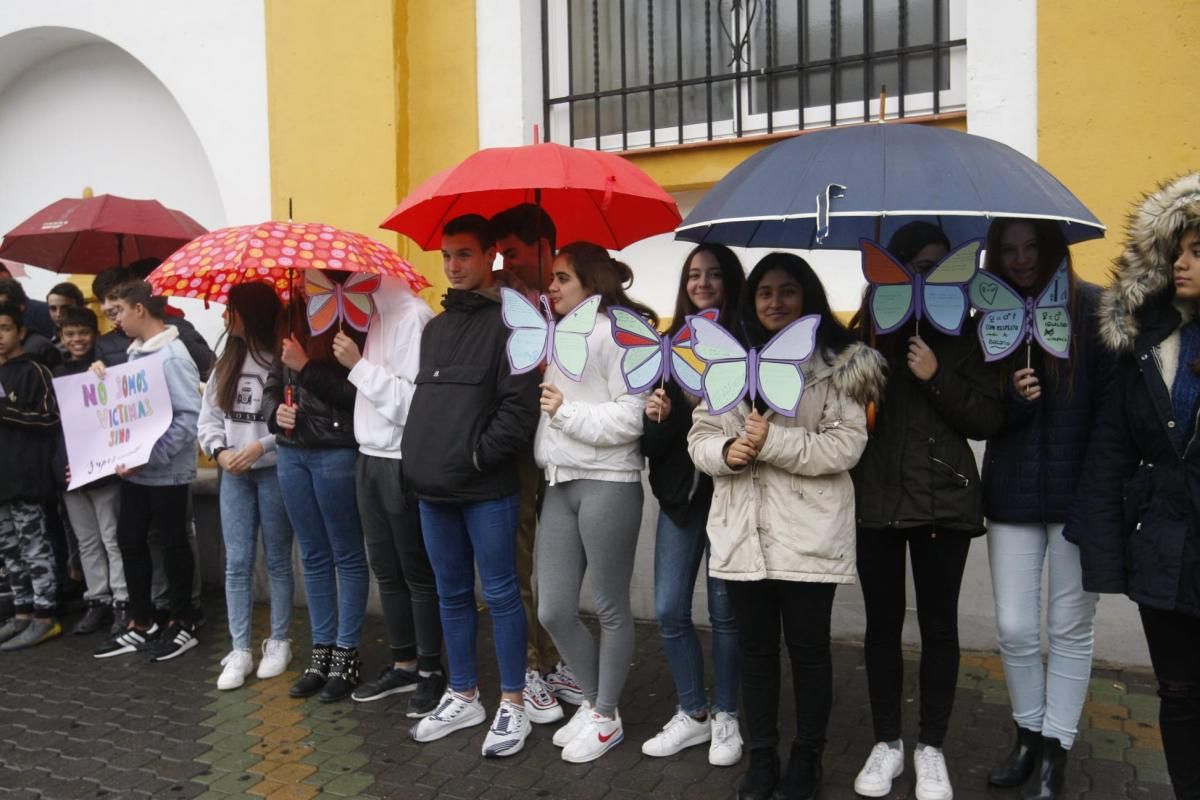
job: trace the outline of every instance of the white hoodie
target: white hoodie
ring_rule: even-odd
[[[385,276],[380,288],[373,296],[376,309],[366,336],[363,357],[349,373],[348,379],[357,389],[354,411],[354,432],[361,454],[393,459],[401,459],[401,442],[414,391],[420,360],[420,345],[422,330],[434,314],[425,302],[414,294],[403,279]]]
[[[535,442],[535,457],[551,485],[571,480],[586,479],[616,482],[639,482],[644,464],[640,443],[643,430],[644,396],[629,393],[620,370],[622,352],[613,339],[609,317],[602,312],[587,340],[589,354],[581,381],[574,381],[555,366],[546,369],[544,380],[562,390],[564,401],[553,418],[541,414]]]

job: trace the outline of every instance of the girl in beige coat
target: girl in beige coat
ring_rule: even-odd
[[[810,798],[821,785],[821,760],[832,695],[830,621],[836,585],[853,582],[855,573],[854,490],[849,473],[867,445],[865,404],[878,396],[883,383],[882,357],[854,339],[831,313],[822,284],[807,263],[792,254],[772,253],[759,262],[748,278],[741,317],[743,345],[760,348],[777,332],[803,315],[820,314],[816,353],[804,366],[805,390],[795,417],[777,415],[758,400],[756,408],[747,401],[719,416],[710,415],[704,403],[695,410],[688,450],[697,468],[714,478],[714,493],[708,524],[711,574],[727,581],[737,620],[741,662],[741,678],[751,764],[739,787],[739,798]],[[781,627],[792,663],[797,731],[786,775],[781,781],[777,751],[780,680],[779,642]]]

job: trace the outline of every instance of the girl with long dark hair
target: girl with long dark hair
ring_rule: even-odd
[[[714,488],[707,526],[710,549],[709,573],[725,581],[735,611],[750,765],[737,790],[743,799],[811,798],[820,790],[825,736],[832,704],[831,617],[835,588],[854,581],[854,491],[849,473],[867,444],[865,405],[878,396],[883,384],[882,362],[876,352],[856,341],[831,312],[823,286],[809,264],[793,254],[773,253],[763,258],[747,278],[738,327],[746,347],[761,348],[789,324],[807,315],[820,315],[814,355],[803,365],[806,384],[794,418],[776,414],[759,398],[714,417],[704,402],[695,409],[687,445],[696,468],[713,477]],[[796,732],[786,773],[780,780],[778,721],[781,673],[779,649],[781,629],[790,656],[794,689]]]
[[[280,675],[292,659],[288,635],[293,598],[292,539],[276,472],[276,443],[263,414],[263,393],[279,349],[279,320],[281,305],[272,286],[265,283],[244,283],[230,288],[225,314],[226,341],[204,394],[198,428],[200,444],[222,470],[219,492],[222,534],[225,546],[225,591],[232,650],[221,662],[224,668],[217,681],[218,689],[227,690],[241,686],[254,667],[251,646],[252,587],[258,531],[261,527],[270,593],[270,635],[263,642],[257,677],[263,679]]]
[[[706,573],[709,618],[712,628],[712,651],[715,682],[712,705],[706,695],[703,652],[692,621],[692,601],[699,565],[707,559],[708,542],[705,531],[712,494],[712,478],[697,471],[687,452],[687,437],[696,400],[671,381],[648,396],[643,422],[642,451],[649,461],[649,484],[660,506],[655,542],[654,599],[661,640],[678,696],[677,712],[657,735],[643,743],[642,753],[658,757],[672,756],[688,747],[708,743],[710,764],[727,767],[741,760],[742,743],[736,715],[738,686],[736,625],[725,582]],[[700,244],[684,259],[669,336],[686,327],[688,316],[710,309],[718,310],[718,322],[731,332],[737,332],[735,321],[746,277],[736,254],[721,244]]]

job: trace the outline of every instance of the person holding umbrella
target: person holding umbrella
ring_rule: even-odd
[[[1084,590],[1078,546],[1073,544],[1072,510],[1084,499],[1077,493],[1097,415],[1110,391],[1114,358],[1098,342],[1096,312],[1101,289],[1075,277],[1062,229],[1055,221],[998,219],[989,232],[984,270],[998,275],[1023,296],[1037,299],[1065,261],[1072,332],[1068,358],[1050,358],[1041,347],[1021,347],[1000,363],[1006,376],[1003,427],[988,440],[983,469],[984,511],[988,521],[988,553],[995,599],[998,637],[1016,730],[1015,746],[1006,760],[988,773],[989,784],[1002,787],[1019,786],[1035,775],[1025,794],[1030,798],[1054,798],[1062,793],[1066,755],[1075,739],[1077,723],[1087,696],[1091,671],[1096,594]],[[1042,666],[1042,607],[1047,617],[1048,663]],[[1040,602],[1043,570],[1049,581],[1045,603]]]
[[[1101,408],[1081,485],[1087,487],[1081,521],[1068,529],[1080,547],[1085,591],[1126,594],[1138,604],[1161,701],[1159,720],[1168,770],[1177,798],[1200,799],[1200,759],[1196,758],[1200,734],[1200,664],[1195,647],[1200,638],[1200,436],[1197,400],[1200,396],[1200,172],[1170,181],[1145,199],[1129,219],[1125,247],[1115,263],[1114,280],[1099,300],[1100,337],[1118,359],[1113,388]]]
[[[952,790],[942,750],[955,695],[959,659],[957,610],[960,587],[972,537],[983,535],[982,494],[974,455],[967,441],[994,435],[1002,421],[1001,388],[996,373],[985,364],[972,328],[957,336],[941,333],[926,323],[918,334],[913,320],[891,333],[875,336],[866,302],[852,326],[864,340],[873,340],[889,365],[889,379],[865,453],[854,471],[857,523],[857,566],[864,599],[866,623],[864,652],[875,744],[854,782],[855,792],[866,797],[885,797],[904,768],[904,748],[901,736],[903,662],[901,648],[906,605],[906,559],[911,558],[921,636],[920,697],[920,730],[913,758],[917,800],[950,800]],[[916,220],[896,230],[886,249],[914,274],[928,270],[948,254],[950,243],[940,227]]]

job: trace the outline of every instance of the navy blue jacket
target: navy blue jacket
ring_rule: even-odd
[[[1112,395],[1102,408],[1084,476],[1085,491],[1079,496],[1085,511],[1071,538],[1080,545],[1085,590],[1125,594],[1140,604],[1200,617],[1200,442],[1194,433],[1181,449],[1170,433],[1184,421],[1176,420],[1156,349],[1180,324],[1181,316],[1171,303],[1172,286],[1138,309],[1138,330],[1131,353],[1123,354],[1117,364]],[[1178,369],[1187,370],[1189,365],[1180,362]]]
[[[983,464],[984,514],[990,520],[1009,523],[1067,523],[1074,506],[1074,499],[1098,411],[1110,389],[1115,358],[1098,340],[1096,311],[1101,289],[1093,284],[1079,282],[1074,313],[1071,359],[1067,363],[1049,356],[1035,344],[1031,352],[1031,365],[1036,371],[1042,390],[1041,397],[1031,402],[1017,394],[1012,384],[1011,373],[1025,365],[1025,347],[1004,363],[1006,389],[1003,428],[988,441]]]

